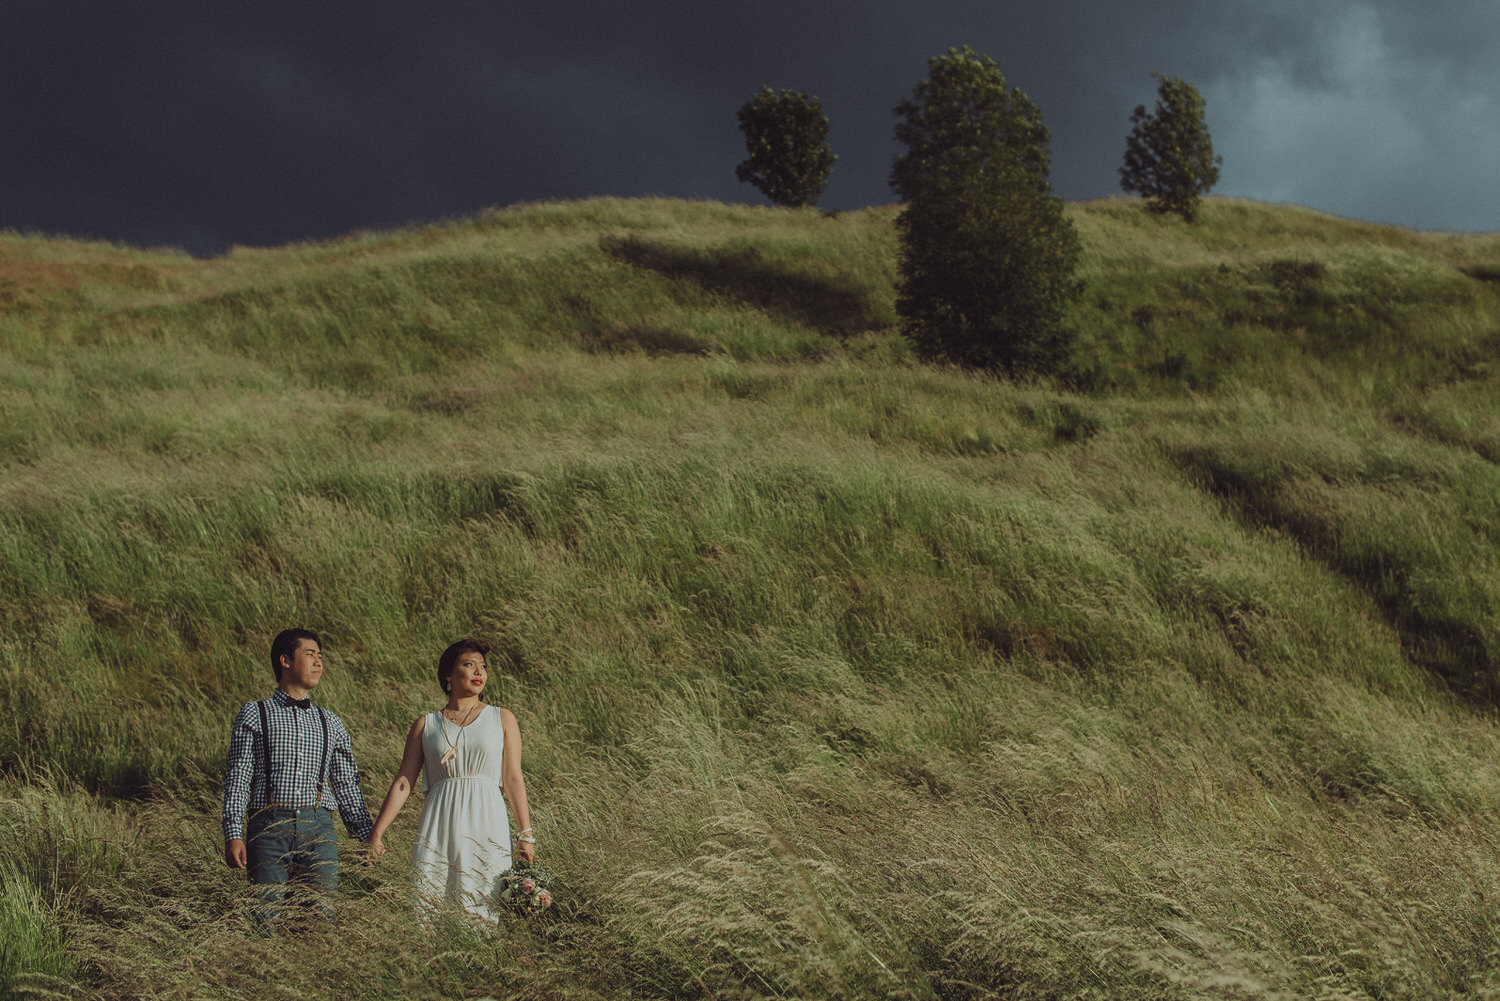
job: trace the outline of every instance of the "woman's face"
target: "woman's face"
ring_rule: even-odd
[[[483,655],[474,651],[465,651],[458,659],[449,677],[450,691],[456,697],[478,696],[484,689],[487,679],[487,672]]]

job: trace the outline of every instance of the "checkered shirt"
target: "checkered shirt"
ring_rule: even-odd
[[[280,688],[265,702],[271,737],[271,787],[278,806],[295,807],[321,806],[329,810],[338,809],[349,833],[367,841],[373,826],[361,790],[349,735],[338,715],[319,707],[301,708]],[[227,762],[223,819],[224,840],[244,839],[246,813],[268,806],[265,770],[265,748],[260,703],[245,703],[233,722]],[[326,759],[327,776],[319,776]],[[326,716],[327,747],[324,743],[324,720]],[[319,797],[320,777],[324,779]]]

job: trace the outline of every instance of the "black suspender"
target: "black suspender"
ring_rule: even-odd
[[[257,703],[262,726],[262,744],[266,802],[267,807],[276,804],[272,781],[272,759],[268,704],[269,700],[263,700]],[[322,729],[322,757],[318,780],[314,806],[321,806],[323,792],[330,768],[331,744],[327,713],[320,707],[316,707],[320,718]]]
[[[262,741],[266,806],[271,806],[276,802],[272,782],[272,767],[271,744],[268,709],[267,705],[269,700],[262,700],[258,704],[262,727]]]
[[[314,806],[321,806],[324,786],[329,770],[330,749],[329,726],[326,713],[321,707],[316,707],[322,724],[323,744],[323,752],[315,802]]]

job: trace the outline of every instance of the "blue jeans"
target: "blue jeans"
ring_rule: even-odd
[[[254,914],[257,931],[266,933],[280,919],[285,902],[299,903],[320,917],[333,918],[332,898],[338,886],[338,848],[332,812],[319,808],[275,808],[257,811],[249,818],[247,850],[249,879],[254,889],[256,902]]]

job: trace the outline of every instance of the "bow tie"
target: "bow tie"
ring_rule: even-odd
[[[311,707],[311,702],[310,697],[305,697],[299,700],[295,699],[288,699],[288,704],[294,707],[306,709]]]

